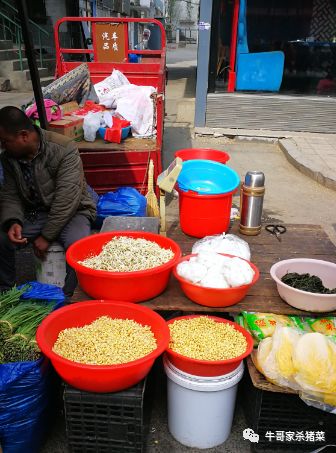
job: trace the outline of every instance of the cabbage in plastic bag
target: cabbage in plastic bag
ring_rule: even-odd
[[[297,370],[295,377],[296,381],[304,391],[309,391],[336,394],[336,345],[323,334],[315,332],[316,333],[308,333],[302,336],[298,342],[294,351],[293,362]]]
[[[295,329],[278,325],[276,328],[272,337],[261,341],[258,347],[257,357],[258,367],[262,372],[271,382],[284,387],[289,387],[295,390],[299,389],[299,386],[296,382],[294,377],[297,371],[293,359],[294,349],[302,333],[296,329]]]

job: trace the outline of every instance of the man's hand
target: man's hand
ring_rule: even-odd
[[[34,251],[35,254],[39,259],[44,260],[45,258],[46,253],[50,245],[50,243],[42,236],[38,236],[34,241],[33,243]]]
[[[16,244],[26,244],[27,242],[27,238],[22,238],[22,227],[20,224],[14,223],[9,229],[7,234],[11,242],[15,243]]]

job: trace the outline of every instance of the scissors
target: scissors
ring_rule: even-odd
[[[281,234],[284,234],[287,230],[285,226],[283,225],[276,225],[273,224],[265,226],[265,230],[274,235],[275,235],[279,242],[281,242]]]

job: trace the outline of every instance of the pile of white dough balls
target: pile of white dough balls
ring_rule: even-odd
[[[181,262],[177,267],[177,274],[183,278],[193,283],[204,287],[215,288],[224,288],[237,287],[251,283],[254,277],[254,271],[248,262],[238,257],[230,257],[224,256],[215,252],[207,251],[201,251],[195,256],[190,258],[190,260]]]

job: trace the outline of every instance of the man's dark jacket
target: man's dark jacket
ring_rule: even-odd
[[[74,142],[59,134],[37,129],[41,137],[41,144],[39,153],[32,162],[33,170],[33,175],[39,196],[42,202],[41,208],[49,212],[47,222],[41,233],[44,238],[51,242],[57,238],[62,230],[75,214],[83,214],[92,221],[95,217],[96,211],[95,205],[91,197],[88,193],[81,160],[77,147]],[[1,191],[0,225],[5,225],[10,221],[15,219],[23,224],[26,213],[35,209],[30,199],[29,191],[25,183],[19,161],[10,157],[6,151],[0,156],[4,171],[4,185]]]

